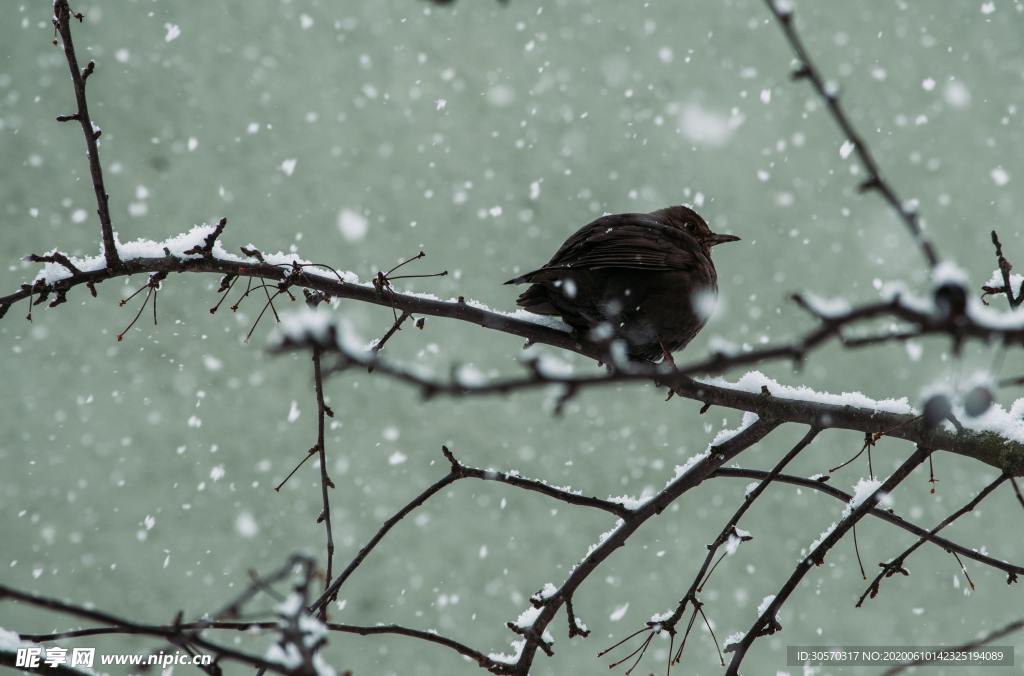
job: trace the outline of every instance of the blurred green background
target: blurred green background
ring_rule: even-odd
[[[876,197],[856,195],[857,163],[839,155],[843,140],[805,83],[789,82],[790,51],[758,0],[461,2],[443,8],[415,0],[196,2],[96,0],[75,5],[87,18],[74,32],[81,59],[98,61],[88,90],[120,239],[165,237],[227,215],[226,245],[296,252],[367,277],[424,248],[415,272],[451,271],[447,278],[415,280],[403,287],[512,309],[516,291],[500,282],[545,259],[572,230],[604,212],[646,211],[682,201],[696,205],[716,230],[740,234],[744,242],[716,250],[722,298],[716,318],[679,359],[701,356],[716,340],[751,345],[792,336],[811,324],[786,298],[799,289],[869,301],[878,282],[902,278],[924,290],[921,260],[899,223]],[[321,553],[319,475],[311,462],[278,494],[272,490],[316,439],[309,357],[266,355],[267,321],[244,343],[260,302],[210,316],[218,279],[174,276],[163,285],[158,327],[144,317],[121,344],[115,340],[138,306],[116,304],[145,279],[103,284],[98,300],[77,289],[60,309],[13,307],[0,326],[0,582],[158,623],[216,608],[246,584],[248,569],[270,570],[294,550]],[[999,227],[1010,258],[1024,264],[1018,185],[1024,176],[1020,2],[799,3],[798,24],[824,72],[842,84],[846,106],[903,196],[916,199],[941,252],[967,269],[976,288],[995,267],[988,231]],[[366,373],[348,373],[326,384],[335,416],[328,439],[338,562],[346,562],[392,512],[445,471],[439,448],[445,442],[468,464],[510,469],[598,495],[650,492],[740,414],[665,398],[652,388],[628,387],[585,393],[553,419],[550,392],[464,402],[432,401]],[[460,481],[396,528],[346,586],[331,619],[354,623],[396,622],[445,633],[486,651],[507,651],[514,636],[505,626],[546,581],[557,585],[610,523],[608,518],[503,487]],[[65,61],[51,42],[50,2],[9,1],[0,20],[0,243],[2,288],[12,290],[36,273],[21,257],[55,247],[81,255],[98,251],[98,227],[80,129],[52,121],[74,105]],[[862,585],[851,542],[842,542],[780,614],[784,632],[757,642],[747,661],[749,673],[800,673],[784,666],[786,644],[934,644],[959,642],[1020,617],[1022,592],[991,572],[968,563],[977,590],[968,592],[953,557],[927,546],[910,559],[911,577],[888,580],[880,597],[854,610]],[[677,603],[712,538],[742,498],[745,481],[721,479],[692,492],[638,534],[581,588],[574,605],[594,633],[568,641],[564,614],[553,623],[555,657],[536,659],[534,674],[608,673],[597,653]],[[761,598],[778,590],[802,550],[843,508],[833,499],[779,486],[742,523],[755,537],[722,565],[702,596],[719,639],[749,627]],[[944,340],[851,353],[824,348],[798,373],[779,363],[762,369],[786,383],[920,401],[922,388],[989,368],[995,350],[974,345],[957,361]],[[424,332],[404,330],[386,348],[392,358],[434,367],[442,376],[454,360],[493,373],[516,373],[521,340],[455,322],[428,318]],[[410,639],[333,636],[327,655],[334,666],[361,674],[439,675],[479,673],[454,653]],[[894,498],[897,512],[930,527],[995,477],[993,468],[941,453],[936,495],[920,469]],[[948,531],[969,545],[1010,560],[1024,560],[1020,507],[1004,489]],[[798,473],[825,472],[860,448],[858,434],[826,432],[792,469]],[[885,525],[867,523],[857,530],[867,569],[894,555],[913,539]],[[0,603],[0,626],[24,632],[69,628],[80,623]],[[805,430],[790,425],[741,457],[743,466],[770,467]],[[391,311],[342,300],[337,310],[370,339],[389,328]],[[687,650],[681,673],[720,674],[714,643],[702,628]],[[908,445],[885,442],[874,452],[875,469],[888,472],[910,452]],[[148,649],[146,640],[106,638],[80,642],[107,651]],[[832,478],[846,490],[868,471],[860,460]],[[658,641],[640,669],[662,671],[668,644]],[[1020,352],[1007,356],[1001,375],[1020,372]]]

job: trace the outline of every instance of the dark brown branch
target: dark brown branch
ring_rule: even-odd
[[[97,140],[99,136],[90,116],[86,94],[86,80],[96,67],[91,61],[85,71],[80,70],[72,39],[71,24],[72,13],[67,0],[54,0],[54,16],[55,26],[61,37],[74,88],[77,110],[74,115],[63,119],[76,119],[80,124],[85,138],[92,182],[97,203],[104,253],[107,269],[114,270],[119,267],[120,261],[116,246],[98,150]]]
[[[850,511],[830,531],[823,535],[796,567],[774,598],[760,614],[740,641],[725,648],[734,654],[726,672],[726,676],[737,676],[741,664],[752,643],[761,636],[771,634],[781,629],[776,619],[777,614],[813,565],[821,565],[830,549],[862,518],[881,500],[882,496],[889,494],[917,467],[927,459],[929,451],[919,446],[903,464],[859,505],[855,507],[850,505]]]
[[[25,259],[32,262],[48,263],[47,262],[59,264],[69,271],[72,275],[81,274],[81,270],[64,254],[55,250],[50,253],[45,255],[31,254]]]
[[[878,564],[881,570],[868,586],[857,601],[856,606],[860,608],[867,597],[873,598],[878,594],[881,581],[896,574],[909,575],[904,565],[907,558],[923,544],[946,527],[965,514],[973,511],[988,495],[1010,477],[1004,474],[991,482],[967,503],[962,507],[951,514],[913,544],[892,560]],[[1008,576],[1008,583],[1015,582],[1018,576],[1016,572],[1010,572]]]
[[[408,318],[412,316],[409,311],[403,310],[401,314],[396,317],[392,325],[378,341],[373,345],[372,350],[375,353],[379,353],[394,334],[401,330],[402,325]],[[374,371],[372,366],[368,368],[370,372]]]
[[[350,352],[332,336],[312,342],[310,336],[285,336],[276,349],[308,348],[317,345],[336,354],[339,360],[332,371],[373,365],[377,372],[419,389],[427,397],[442,395],[458,397],[508,394],[515,391],[561,386],[567,396],[574,396],[584,389],[630,382],[647,382],[670,387],[675,394],[704,403],[753,412],[762,417],[812,426],[847,429],[874,435],[898,438],[980,460],[1012,475],[1024,475],[1024,446],[995,433],[966,429],[951,431],[940,425],[929,426],[919,415],[891,413],[871,408],[824,403],[819,401],[775,396],[770,392],[750,392],[727,386],[704,383],[692,379],[686,374],[695,367],[685,367],[672,371],[662,365],[635,364],[609,373],[566,376],[549,374],[532,364],[528,375],[498,379],[483,383],[460,382],[458,378],[440,380],[388,364],[373,354]]]
[[[223,232],[227,223],[227,218],[221,218],[217,225],[205,237],[202,245],[197,245],[183,252],[188,255],[201,255],[208,258],[213,256],[213,248],[217,240]]]
[[[482,653],[460,642],[433,632],[414,629],[394,624],[387,624],[371,626],[364,626],[333,623],[326,623],[329,630],[357,634],[365,636],[374,635],[400,635],[415,638],[447,647],[474,661],[480,666],[494,673],[500,674],[508,672],[504,665],[495,661]]]
[[[889,182],[882,177],[878,164],[864,139],[853,126],[839,100],[839,92],[827,83],[805,47],[795,27],[792,9],[775,0],[765,0],[767,6],[779,24],[796,57],[797,66],[792,75],[794,79],[807,79],[824,104],[845,137],[852,145],[868,176],[859,186],[860,191],[877,191],[905,225],[930,266],[934,268],[939,260],[932,244],[924,234],[916,211],[906,206]]]

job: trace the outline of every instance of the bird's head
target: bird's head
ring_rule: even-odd
[[[713,233],[703,218],[690,208],[683,206],[674,206],[651,212],[650,216],[665,224],[682,229],[697,240],[707,249],[722,243],[740,241],[739,237],[734,235]]]

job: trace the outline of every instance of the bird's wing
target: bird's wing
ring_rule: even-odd
[[[621,268],[652,271],[689,270],[700,266],[696,255],[700,245],[690,236],[680,229],[660,223],[646,214],[618,214],[603,217],[583,227],[569,238],[544,267],[516,278],[508,283],[539,281],[548,274],[574,270],[596,270],[608,268]]]

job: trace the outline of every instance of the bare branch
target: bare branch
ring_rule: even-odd
[[[1017,294],[1015,295],[1011,278],[1012,266],[1003,254],[1002,245],[997,233],[994,229],[991,233],[991,237],[996,253],[998,269],[1003,281],[1003,286],[997,287],[986,285],[982,287],[982,301],[986,302],[984,297],[994,294],[1005,293],[1010,308],[1015,308],[1024,303],[1024,281],[1022,281]]]
[[[904,565],[907,558],[923,544],[936,534],[961,516],[974,510],[988,495],[1010,477],[1004,474],[991,482],[966,504],[947,517],[925,535],[921,536],[917,541],[892,560],[879,564],[881,570],[858,599],[856,606],[860,608],[867,597],[874,598],[878,593],[882,579],[896,574],[909,575]],[[1008,584],[1017,581],[1017,572],[1009,572],[1008,577]]]
[[[787,453],[754,489],[746,494],[740,506],[726,523],[712,543],[707,545],[707,553],[690,586],[671,614],[654,616],[646,625],[647,634],[641,646],[629,656],[610,665],[612,669],[634,654],[641,654],[631,669],[637,666],[653,636],[664,631],[669,634],[673,643],[677,632],[677,625],[689,604],[693,609],[687,628],[677,652],[669,650],[667,670],[670,674],[672,665],[680,663],[684,653],[687,635],[698,612],[707,621],[702,608],[703,604],[697,596],[724,557],[725,553],[712,565],[717,552],[722,545],[734,538],[738,541],[752,539],[736,529],[738,522],[754,502],[773,480],[778,477],[784,467],[812,442],[821,430],[812,427],[791,450]],[[646,630],[642,629],[599,654],[605,654]]]
[[[563,603],[574,595],[579,586],[593,573],[604,560],[625,543],[634,532],[649,519],[659,514],[680,496],[703,482],[717,469],[766,436],[776,427],[779,423],[759,419],[727,440],[709,448],[702,458],[679,475],[661,491],[619,521],[572,571],[555,593],[547,596],[540,613],[528,628],[529,634],[513,673],[523,676],[529,673],[532,663],[540,644],[537,638],[542,635]]]
[[[752,643],[761,636],[772,634],[782,629],[775,616],[813,565],[820,565],[831,548],[886,495],[892,492],[913,470],[927,459],[929,451],[919,446],[904,463],[860,504],[855,506],[851,503],[840,521],[824,533],[815,543],[771,601],[758,616],[754,623],[739,642],[726,647],[726,651],[734,653],[725,676],[736,676],[743,659]]]
[[[1004,572],[1007,576],[1016,575],[1024,575],[1024,567],[996,559],[937,535],[930,534],[928,530],[903,519],[889,510],[874,507],[869,511],[871,515],[918,536],[925,538],[944,550],[952,552]],[[848,503],[853,499],[852,495],[834,487],[819,479],[801,477],[782,473],[775,477],[774,482],[792,485],[816,491]],[[769,476],[769,471],[732,467],[723,467],[715,471],[713,477],[727,477],[764,480]]]
[[[172,625],[168,627],[158,627],[142,624],[97,610],[81,607],[52,598],[24,592],[0,584],[0,600],[14,600],[31,606],[96,622],[118,628],[118,633],[128,633],[151,636],[163,639],[174,645],[191,644],[214,653],[223,658],[276,673],[287,674],[292,673],[282,666],[220,644],[216,644],[194,634],[188,634],[183,630]]]
[[[339,361],[328,372],[372,365],[378,373],[419,389],[427,397],[442,395],[456,397],[502,395],[517,391],[556,386],[562,387],[566,397],[573,396],[586,389],[630,382],[646,382],[669,387],[675,395],[709,404],[753,412],[764,418],[813,426],[846,429],[874,435],[898,438],[980,460],[1012,475],[1024,475],[1024,445],[991,432],[966,428],[951,430],[941,425],[930,424],[915,413],[891,413],[879,408],[827,403],[813,397],[806,399],[773,395],[769,387],[760,392],[694,380],[686,374],[692,369],[686,366],[672,371],[665,365],[631,364],[607,373],[568,376],[549,373],[531,363],[528,375],[498,379],[482,383],[466,382],[456,377],[446,380],[437,379],[387,363],[372,353],[356,352],[344,346],[332,331],[314,336],[300,331],[284,335],[274,349],[307,349],[315,345],[336,355]]]
[[[472,478],[506,484],[529,491],[540,493],[569,504],[603,510],[621,518],[629,514],[630,510],[620,503],[582,495],[572,491],[551,486],[545,482],[522,477],[516,474],[467,466],[458,461],[446,446],[441,449],[450,466],[450,472],[429,486],[383,523],[374,535],[345,568],[338,577],[310,607],[310,612],[316,612],[337,598],[340,588],[391,528],[441,490],[461,479]]]
[[[793,10],[778,0],[765,0],[767,6],[779,24],[797,59],[797,67],[792,73],[793,79],[807,79],[824,103],[827,109],[851,145],[869,177],[858,187],[862,191],[877,191],[890,206],[905,225],[930,266],[934,268],[940,262],[933,246],[924,234],[916,211],[905,205],[888,181],[883,178],[877,163],[866,143],[854,127],[840,103],[838,87],[826,82],[804,45],[795,27]]]

